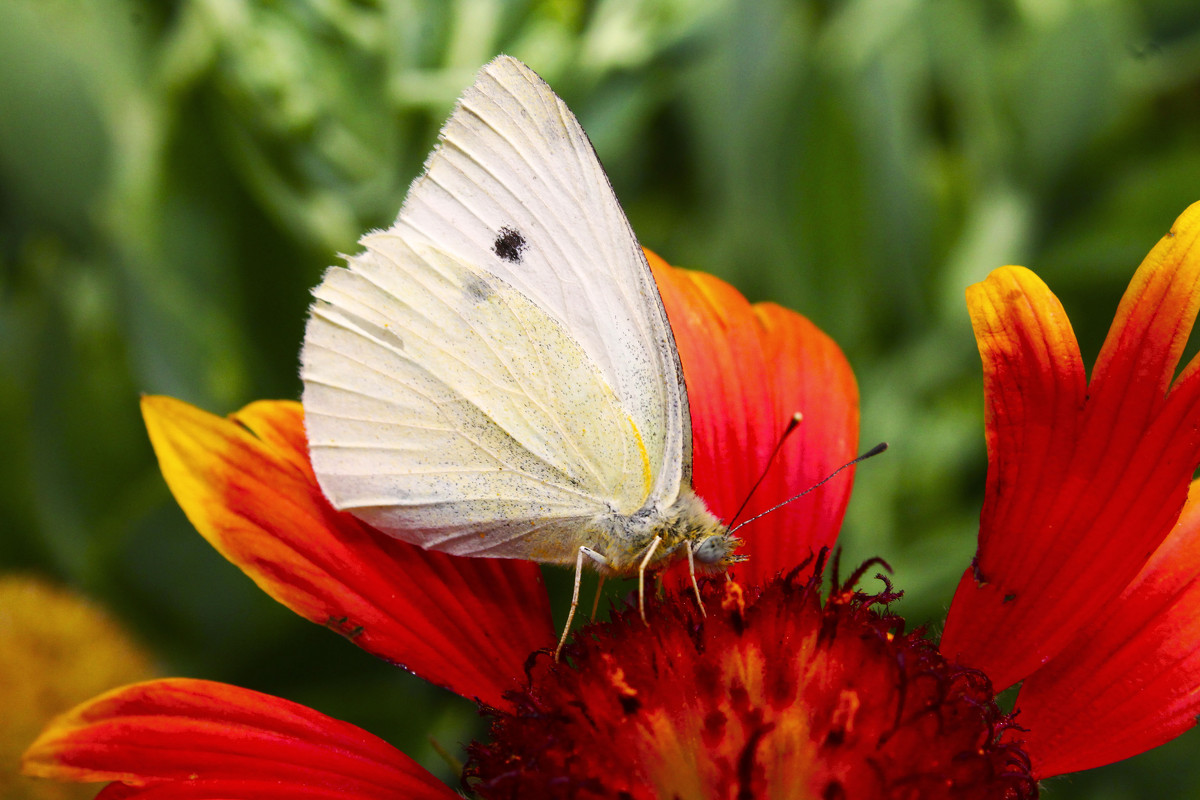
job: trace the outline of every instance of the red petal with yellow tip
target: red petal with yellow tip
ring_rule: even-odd
[[[771,303],[752,304],[725,282],[706,274],[673,268],[647,252],[676,340],[687,385],[693,434],[693,487],[715,515],[728,522],[743,504],[765,469],[766,477],[738,518],[743,521],[814,486],[839,466],[854,457],[858,436],[858,395],[855,377],[837,344],[803,316]],[[762,584],[781,570],[792,568],[836,540],[854,480],[851,469],[829,483],[740,531],[749,560],[736,568],[740,581]],[[772,464],[769,459],[796,412],[804,417]]]
[[[1023,268],[1005,267],[968,291],[968,301],[984,365],[989,472],[976,563],[962,578],[949,614],[941,649],[946,655],[987,672],[998,690],[1014,684],[1056,656],[1108,599],[1124,590],[1175,523],[1200,456],[1200,387],[1194,365],[1172,383],[1178,359],[1200,306],[1200,203],[1188,209],[1141,265],[1124,297],[1090,383],[1085,388],[1078,348],[1061,306],[1041,281]]]
[[[120,782],[101,795],[106,800],[121,798],[220,798],[228,800],[312,798],[450,800],[458,796],[401,752],[363,730],[289,701],[225,684],[200,680],[170,679],[131,685],[105,694],[57,718],[23,756],[23,770],[29,775],[85,782],[110,781]]]
[[[1025,680],[1017,700],[1020,726],[1029,729],[1023,738],[1038,778],[1082,770],[1122,760],[1167,742],[1194,726],[1200,709],[1200,551],[1200,482],[1195,482],[1178,523],[1131,586],[1049,664]]]
[[[309,465],[299,403],[260,401],[225,419],[169,397],[144,397],[143,413],[164,477],[190,521],[220,553],[243,570],[271,596],[303,616],[343,634],[363,648],[463,696],[501,705],[503,692],[516,686],[529,652],[553,644],[554,636],[546,595],[537,565],[509,560],[460,558],[427,551],[392,539],[333,509],[321,493]]]

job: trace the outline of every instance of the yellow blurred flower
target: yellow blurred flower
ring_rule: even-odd
[[[9,800],[69,800],[93,797],[97,786],[57,783],[18,775],[20,755],[52,717],[101,692],[155,675],[150,657],[107,613],[77,593],[28,575],[0,575],[0,707],[4,708],[0,729],[0,796]]]

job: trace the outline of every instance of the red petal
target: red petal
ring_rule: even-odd
[[[1017,701],[1020,726],[1028,728],[1025,745],[1038,779],[1108,764],[1140,753],[1169,741],[1195,725],[1200,708],[1200,580],[1200,482],[1194,482],[1181,519],[1131,586],[1113,602],[1055,659],[1025,680]]]
[[[203,780],[171,781],[155,783],[144,786],[133,786],[121,783],[110,783],[96,796],[95,800],[357,800],[361,794],[349,794],[344,790],[335,787],[283,784],[276,781],[243,779],[233,780]],[[444,794],[437,794],[436,798],[446,798]]]
[[[1200,303],[1200,254],[1192,252],[1200,230],[1200,204],[1188,209],[1140,267],[1124,298],[1086,394],[1076,341],[1057,300],[1033,273],[1014,267],[998,270],[967,294],[984,364],[989,471],[975,571],[964,574],[950,611],[941,649],[949,656],[987,672],[998,690],[1025,677],[1060,652],[1106,601],[1125,588],[1175,523],[1200,455],[1200,431],[1197,424],[1200,382],[1193,367],[1165,394]]]
[[[678,347],[688,389],[693,433],[693,486],[715,514],[727,522],[743,504],[796,411],[804,415],[799,427],[788,439],[740,518],[744,520],[809,488],[854,456],[858,433],[858,393],[853,373],[837,344],[804,317],[774,304],[751,304],[731,286],[709,275],[672,268],[649,251],[648,253]],[[778,571],[794,567],[818,549],[834,544],[854,480],[851,469],[840,477],[744,529],[750,561],[738,567],[739,580],[763,584]]]
[[[225,684],[200,680],[174,679],[131,685],[103,695],[56,719],[23,756],[23,769],[27,774],[76,781],[118,781],[146,788],[145,793],[117,787],[102,795],[110,800],[129,797],[266,798],[455,798],[455,794],[401,752],[363,730],[288,701]],[[188,786],[220,788],[217,793],[194,793]]]
[[[399,542],[332,508],[320,492],[308,462],[299,403],[265,401],[252,404],[226,420],[169,397],[145,397],[142,404],[147,427],[166,481],[191,522],[223,555],[246,572],[266,592],[301,615],[347,636],[361,647],[461,695],[495,705],[502,703],[502,692],[517,685],[528,653],[554,643],[554,632],[538,566],[530,563],[490,559],[455,558]]]

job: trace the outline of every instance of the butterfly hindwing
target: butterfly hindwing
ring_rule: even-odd
[[[650,488],[648,466],[631,420],[594,365],[565,331],[520,293],[491,276],[481,275],[434,251],[420,257],[394,235],[383,232],[363,239],[368,251],[352,259],[350,269],[332,268],[317,291],[304,349],[306,417],[312,460],[328,496],[376,527],[422,546],[463,554],[515,552],[548,561],[574,558],[569,542],[552,554],[534,531],[550,537],[559,525],[579,525],[609,509],[631,515]]]

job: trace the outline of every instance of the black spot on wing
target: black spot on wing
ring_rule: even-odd
[[[527,242],[520,232],[505,225],[500,230],[498,235],[493,244],[493,250],[497,256],[511,263],[521,263],[523,253],[528,246]]]

